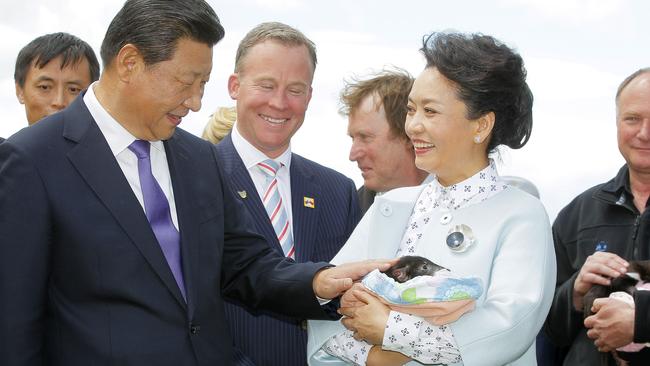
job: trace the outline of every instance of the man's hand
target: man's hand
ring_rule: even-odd
[[[340,321],[347,329],[354,332],[354,338],[358,340],[364,340],[369,343],[375,345],[381,345],[383,341],[386,325],[390,312],[390,308],[374,296],[363,290],[351,290],[353,297],[365,305],[346,308],[340,308],[339,313],[345,317]]]
[[[629,263],[617,255],[612,253],[604,252],[597,252],[588,257],[575,280],[573,288],[573,302],[576,310],[582,312],[584,296],[594,284],[608,286],[610,283],[610,278],[615,278],[627,272],[627,268]]]
[[[387,270],[397,260],[368,260],[366,261],[346,263],[335,267],[330,267],[317,272],[313,280],[313,289],[316,296],[325,299],[332,299],[339,296],[353,285],[353,282],[359,280],[368,273],[375,269],[382,271]]]
[[[595,314],[585,319],[584,324],[588,329],[587,336],[595,341],[593,342],[600,352],[609,352],[632,342],[634,334],[634,323],[635,311],[634,307],[620,300],[609,298],[601,298],[595,300],[591,309]]]
[[[364,306],[367,304],[359,299],[354,295],[358,291],[365,291],[365,286],[359,282],[355,282],[352,287],[348,290],[341,296],[340,303],[340,308],[347,308]]]

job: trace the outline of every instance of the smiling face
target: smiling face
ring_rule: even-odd
[[[27,72],[23,87],[16,83],[16,94],[20,103],[25,105],[26,114],[29,126],[45,117],[63,109],[72,102],[83,89],[87,88],[91,81],[90,68],[87,60],[84,56],[77,63],[69,64],[62,68],[63,55],[53,59],[41,68],[35,66],[33,61]]]
[[[314,71],[309,53],[305,46],[287,46],[272,40],[267,40],[252,47],[244,58],[239,72],[230,76],[228,86],[231,97],[237,101],[237,127],[240,134],[255,147],[269,157],[274,158],[280,155],[288,148],[291,138],[303,123],[312,92],[311,85]]]
[[[177,44],[176,51],[171,59],[147,66],[142,63],[141,58],[134,56],[132,64],[130,56],[123,57],[128,79],[128,94],[119,107],[118,115],[114,117],[130,132],[137,138],[151,141],[164,140],[171,137],[184,116],[191,110],[197,112],[200,108],[205,85],[209,79],[212,66],[212,48],[206,44],[187,39],[180,39]]]
[[[638,76],[629,83],[621,92],[617,101],[617,133],[619,150],[628,164],[631,174],[636,175],[643,174],[648,175],[650,172],[650,73],[645,73]]]
[[[349,160],[357,162],[358,167],[361,171],[365,187],[373,191],[384,192],[401,186],[415,185],[419,183],[409,181],[413,175],[413,148],[409,141],[395,136],[391,131],[383,106],[377,107],[377,103],[382,103],[376,95],[368,95],[361,102],[357,108],[349,113],[348,134],[352,139],[352,144],[349,155]]]
[[[472,176],[485,167],[488,163],[485,141],[491,129],[483,117],[476,120],[470,120],[466,118],[466,106],[457,96],[456,85],[445,77],[435,68],[426,68],[415,81],[409,96],[406,121],[406,131],[414,146],[416,157],[415,162],[417,167],[430,173],[436,174],[439,181],[443,186],[451,185],[462,181]],[[476,135],[480,136],[480,144],[474,141]]]

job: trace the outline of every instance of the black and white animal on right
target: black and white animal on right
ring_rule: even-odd
[[[616,292],[625,292],[631,295],[637,290],[636,286],[642,283],[650,282],[650,260],[642,261],[629,261],[629,265],[627,273],[612,279],[609,286],[599,285],[593,285],[589,291],[584,295],[583,302],[583,314],[585,319],[594,314],[591,310],[593,303],[597,298],[609,297],[610,294]],[[609,355],[606,353],[601,353],[601,366],[608,366]],[[612,354],[618,365],[620,360],[617,356]],[[633,361],[628,365],[636,365]],[[650,352],[650,350],[644,350],[641,352]],[[633,356],[633,354],[629,353],[627,355]]]
[[[397,263],[384,272],[389,277],[400,283],[403,283],[415,277],[423,275],[433,275],[436,271],[447,269],[434,263],[428,259],[420,256],[402,256]]]

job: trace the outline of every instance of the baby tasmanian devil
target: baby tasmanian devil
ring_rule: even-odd
[[[434,263],[428,259],[420,256],[402,256],[397,263],[384,272],[389,277],[400,283],[403,283],[415,277],[423,275],[433,275],[436,271],[447,269]]]

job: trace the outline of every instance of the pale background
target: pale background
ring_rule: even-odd
[[[625,0],[501,0],[489,1],[377,0],[341,0],[319,1],[287,0],[245,0],[216,2],[210,0],[226,30],[226,38],[215,47],[213,72],[204,97],[202,110],[185,118],[181,126],[192,133],[200,134],[210,114],[217,106],[232,105],[226,89],[226,80],[233,68],[236,46],[245,33],[262,21],[281,21],[300,29],[317,44],[319,61],[313,86],[314,94],[304,125],[292,141],[294,151],[344,173],[361,186],[362,180],[355,164],[348,161],[350,139],[346,135],[346,120],[338,114],[338,94],[344,79],[353,75],[363,75],[388,65],[397,65],[417,76],[425,64],[419,52],[422,36],[430,32],[449,29],[493,35],[520,51],[527,65],[530,85],[535,97],[533,134],[529,144],[521,150],[504,149],[501,154],[500,170],[502,174],[523,176],[537,184],[551,218],[578,193],[613,176],[623,162],[617,149],[613,101],[616,87],[625,76],[642,67],[650,66],[649,23],[650,2]],[[15,97],[13,77],[15,57],[23,46],[39,35],[59,31],[72,33],[87,41],[98,53],[107,25],[124,2],[117,0],[93,1],[89,0],[27,0],[23,1],[3,1],[0,24],[0,107],[4,114],[0,122],[0,136],[7,137],[26,125],[24,110]]]

